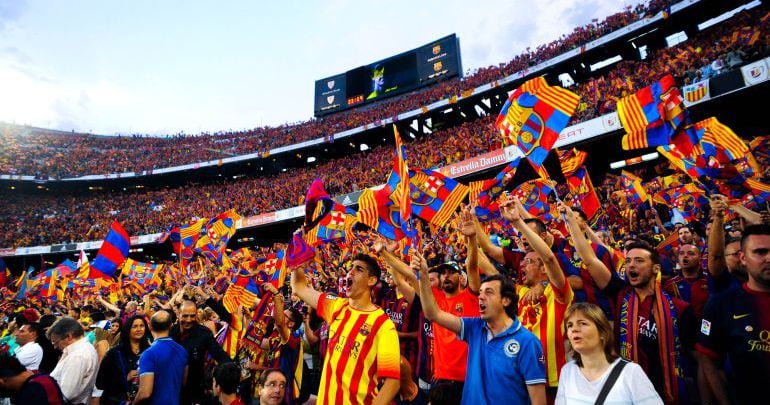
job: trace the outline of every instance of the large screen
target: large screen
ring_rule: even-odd
[[[389,58],[356,68],[344,73],[316,81],[315,88],[315,116],[321,116],[395,95],[437,82],[447,78],[459,76],[462,70],[457,36],[453,34],[412,50]]]

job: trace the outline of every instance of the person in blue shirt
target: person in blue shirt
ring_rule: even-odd
[[[480,318],[460,318],[439,309],[429,283],[427,262],[421,254],[415,252],[411,265],[412,269],[419,272],[421,304],[426,317],[432,321],[456,333],[460,339],[468,343],[468,355],[466,376],[461,404],[473,404],[530,403],[540,405],[546,404],[545,382],[546,378],[542,345],[535,335],[524,328],[516,317],[518,302],[514,284],[501,275],[488,276],[480,285],[479,298]]]
[[[150,328],[154,338],[152,345],[140,355],[138,364],[139,378],[139,387],[137,395],[133,403],[135,405],[144,403],[153,404],[163,404],[178,405],[182,388],[187,376],[187,363],[188,357],[185,349],[169,337],[169,331],[171,327],[171,314],[164,310],[155,313],[150,320]]]

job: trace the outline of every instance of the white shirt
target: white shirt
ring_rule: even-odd
[[[606,405],[626,404],[663,404],[662,400],[649,379],[639,365],[632,362],[625,366],[612,388],[609,392],[605,402]],[[557,395],[555,401],[555,405],[580,404],[593,404],[598,396],[612,369],[621,359],[616,359],[600,378],[590,382],[582,373],[574,360],[569,362],[563,366],[559,379]]]
[[[19,361],[27,370],[36,371],[38,370],[43,357],[43,349],[38,343],[31,341],[20,347],[15,351],[15,356]]]
[[[98,356],[96,351],[92,344],[84,337],[64,348],[62,355],[54,370],[50,374],[58,383],[65,398],[75,404],[82,403],[88,403],[95,384],[96,375],[98,370]]]

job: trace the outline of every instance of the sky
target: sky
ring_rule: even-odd
[[[314,81],[407,51],[452,33],[458,34],[464,71],[505,62],[529,47],[550,42],[580,26],[622,10],[626,5],[640,2],[632,0],[510,0],[490,1],[422,0],[377,2],[345,0],[307,1],[229,1],[73,0],[0,0],[0,121],[61,130],[99,134],[189,134],[244,129],[304,121],[313,117]]]

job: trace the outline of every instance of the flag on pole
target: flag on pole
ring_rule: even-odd
[[[116,271],[123,263],[128,256],[130,245],[130,239],[128,234],[118,221],[114,221],[93,262],[90,266],[89,278],[114,278]]]

